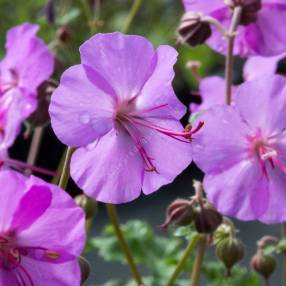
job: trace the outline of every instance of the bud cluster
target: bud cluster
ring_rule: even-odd
[[[171,203],[167,210],[166,219],[165,223],[161,227],[166,228],[171,224],[179,226],[184,226],[194,224],[197,232],[206,234],[213,233],[216,229],[222,222],[222,216],[212,205],[205,201],[202,197],[202,184],[195,180],[194,185],[196,191],[196,195],[189,200],[185,199],[177,199]]]

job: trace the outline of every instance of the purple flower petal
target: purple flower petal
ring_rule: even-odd
[[[262,77],[254,81],[247,82],[240,86],[237,91],[236,102],[236,106],[243,119],[252,127],[258,127],[267,133],[276,131],[275,129],[279,130],[285,127],[286,117],[286,100],[285,102],[286,91],[285,87],[286,81],[282,76],[274,75],[267,75],[269,76]]]
[[[286,52],[286,40],[284,26],[286,14],[286,2],[278,4],[276,0],[276,4],[272,4],[264,3],[263,7],[259,13],[256,23],[248,26],[246,29],[245,36],[248,43],[254,54],[258,54],[264,56],[275,56]]]
[[[36,264],[34,260],[24,256],[23,261],[23,267],[32,274],[32,278],[35,285],[48,286],[80,286],[80,269],[77,260],[60,264],[47,264],[46,262],[38,261],[37,260]]]
[[[77,258],[82,251],[85,243],[85,226],[83,210],[75,205],[74,201],[63,191],[56,186],[47,183],[35,177],[28,178],[13,171],[0,171],[0,183],[2,187],[0,195],[2,204],[0,210],[1,248],[0,258],[2,267],[0,271],[1,283],[7,285],[54,285],[59,286],[80,285],[80,274]]]
[[[47,46],[43,41],[35,36],[39,28],[37,25],[26,23],[21,25],[20,25],[13,28],[8,31],[6,45],[7,53],[1,64],[1,68],[2,76],[6,77],[5,73],[12,69],[16,73],[19,80],[19,88],[35,93],[38,86],[52,74],[54,67],[54,61],[52,55]]]
[[[247,141],[244,136],[249,133],[249,128],[247,126],[234,110],[234,108],[224,105],[207,110],[200,118],[205,123],[203,129],[194,136],[193,143],[193,156],[196,163],[205,173],[216,174],[228,169],[247,157]]]
[[[122,99],[128,99],[137,96],[143,86],[152,73],[156,62],[155,52],[151,44],[147,40],[140,36],[129,36],[116,32],[115,33],[105,34],[97,34],[87,41],[80,47],[81,59],[83,65],[89,67],[86,69],[87,75],[91,81],[99,87],[104,86],[108,83],[115,93],[115,96]]]
[[[23,247],[44,247],[53,250],[53,248],[57,249],[64,246],[65,248],[69,250],[69,253],[75,256],[79,256],[84,245],[85,239],[85,234],[82,230],[84,229],[84,214],[82,209],[76,207],[75,203],[71,199],[69,195],[56,186],[51,184],[48,184],[37,178],[32,176],[27,182],[27,189],[34,185],[41,186],[48,186],[53,195],[51,205],[35,223],[20,233],[18,240],[19,245]]]
[[[278,63],[281,59],[285,57],[285,54],[284,54],[272,57],[264,57],[256,56],[248,58],[244,66],[243,73],[244,79],[247,81],[253,80],[256,78],[267,75],[274,75],[277,69]]]
[[[88,80],[81,64],[70,68],[63,74],[60,85],[54,92],[49,110],[51,117],[52,126],[59,139],[67,145],[72,146],[80,146],[87,145],[108,132],[113,128],[114,106],[115,102],[111,96],[104,93]]]
[[[10,228],[16,231],[16,232],[20,232],[27,228],[29,228],[39,217],[43,215],[43,214],[51,204],[52,195],[48,187],[40,186],[33,186],[21,199],[16,210],[15,210]]]
[[[71,175],[79,187],[84,190],[86,194],[97,199],[98,201],[115,204],[127,202],[135,199],[140,195],[143,178],[143,162],[133,141],[129,135],[123,130],[117,131],[112,131],[100,139],[97,144],[91,147],[83,148],[78,149],[73,155],[71,165]]]
[[[0,182],[7,182],[3,184],[2,183],[0,195],[6,200],[0,200],[0,233],[6,232],[9,228],[11,224],[13,214],[23,194],[23,190],[25,189],[25,182],[20,174],[6,170],[1,170],[0,175]]]
[[[155,104],[156,106],[167,104],[166,108],[157,109],[152,112],[152,116],[160,117],[164,117],[172,115],[174,118],[179,119],[185,114],[186,110],[185,106],[181,103],[175,95],[172,86],[172,81],[174,77],[174,71],[173,67],[176,62],[178,53],[177,54],[176,50],[168,46],[159,46],[156,52],[156,65],[152,74],[145,84],[141,91],[141,95],[138,99],[137,103],[138,109],[147,110],[153,108]]]
[[[211,202],[216,206],[219,211],[225,215],[233,216],[242,220],[253,220],[260,216],[267,210],[269,202],[269,193],[268,182],[265,176],[263,176],[258,162],[246,160],[243,160],[238,163],[218,174],[213,175],[209,174],[204,178],[204,186],[207,191],[207,196],[210,202]]]
[[[146,151],[151,158],[154,158],[153,163],[156,168],[156,172],[144,172],[143,193],[148,195],[158,189],[163,185],[171,183],[176,177],[179,174],[191,163],[192,157],[192,146],[186,141],[188,143],[182,143],[155,131],[151,129],[143,130],[145,142]],[[165,128],[169,128],[178,132],[182,132],[183,128],[179,122],[172,120],[153,120],[149,119],[150,122]]]
[[[275,169],[269,171],[270,180],[269,183],[269,202],[268,209],[264,213],[259,219],[261,221],[268,224],[279,223],[285,222],[286,215],[285,202],[286,201],[285,186],[286,180],[285,173],[281,172],[279,169],[275,168]]]
[[[199,104],[192,103],[190,106],[191,111],[194,112],[203,111],[215,106],[224,104],[225,90],[225,81],[222,77],[216,76],[211,76],[205,78],[200,81],[199,90],[200,95],[202,99],[202,103],[198,105]],[[234,92],[234,87],[233,89],[233,94]]]

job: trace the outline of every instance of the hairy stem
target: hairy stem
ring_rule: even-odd
[[[282,253],[283,257],[283,261],[282,276],[282,286],[286,286],[286,252],[284,252]],[[286,239],[286,222],[284,222],[281,226],[282,234],[282,238],[285,239]]]
[[[106,208],[111,222],[113,226],[118,239],[118,241],[123,252],[125,256],[131,271],[138,285],[138,286],[142,286],[143,282],[139,271],[138,270],[130,251],[130,250],[120,227],[117,213],[116,209],[114,205],[108,204],[106,204]]]
[[[205,235],[203,235],[199,241],[198,243],[197,252],[193,267],[191,279],[191,285],[194,286],[199,286],[201,270],[204,256],[206,248],[207,240],[207,236]]]
[[[142,0],[134,0],[133,4],[127,17],[126,22],[125,22],[123,27],[122,30],[123,33],[128,33],[128,32],[135,17],[142,3]]]
[[[225,73],[226,86],[225,101],[226,104],[229,105],[231,104],[231,91],[233,75],[233,71],[234,55],[233,56],[234,44],[236,35],[236,31],[240,21],[242,9],[242,7],[238,6],[234,9],[233,13],[232,20],[229,31],[227,35],[227,52],[226,56]]]
[[[70,175],[70,164],[72,153],[74,152],[74,148],[68,147],[67,146],[66,155],[65,153],[65,158],[64,162],[63,167],[59,181],[59,182],[58,186],[63,189],[65,190],[67,186]]]
[[[167,286],[171,286],[175,285],[176,280],[181,272],[187,260],[190,256],[193,250],[196,246],[200,240],[201,236],[198,234],[192,238],[187,246],[174,271],[172,274],[172,275],[167,284]]]

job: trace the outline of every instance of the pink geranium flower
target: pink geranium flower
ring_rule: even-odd
[[[70,68],[63,75],[59,86],[53,94],[50,107],[52,126],[59,139],[67,145],[80,148],[73,155],[71,165],[71,176],[79,186],[90,196],[102,202],[115,203],[121,203],[130,201],[138,197],[142,189],[145,194],[150,194],[162,186],[173,181],[175,177],[191,163],[191,146],[189,139],[194,131],[185,131],[179,121],[185,112],[185,108],[175,96],[171,83],[174,76],[173,66],[176,61],[177,53],[174,49],[168,46],[160,46],[156,51],[147,40],[140,36],[131,36],[118,33],[109,34],[97,34],[80,47],[81,59],[82,64]]]
[[[240,26],[238,30],[238,35],[235,44],[234,53],[243,57],[252,55],[275,56],[286,52],[286,36],[284,27],[286,15],[286,5],[285,0],[259,0],[251,2],[257,2],[257,6],[262,8],[252,15],[246,12],[246,16],[252,16],[249,21]],[[203,14],[212,16],[222,23],[227,28],[229,28],[231,20],[231,11],[230,7],[226,5],[224,0],[183,0],[186,11],[194,11],[203,13]],[[226,42],[224,38],[216,28],[212,28],[212,35],[208,42],[209,46],[218,52],[225,54],[226,52]],[[232,0],[227,2],[239,3],[240,1]],[[247,3],[252,1],[241,1]],[[252,13],[251,8],[250,11]]]
[[[0,216],[0,281],[1,285],[14,286],[22,285],[33,286],[39,285],[46,286],[80,285],[80,271],[77,259],[83,249],[85,241],[85,233],[84,214],[81,208],[77,207],[69,196],[56,186],[47,183],[35,177],[27,178],[13,171],[0,171],[0,178],[1,190],[0,195],[1,199]]]
[[[37,25],[25,23],[9,30],[7,34],[6,45],[6,55],[0,63],[0,149],[6,149],[12,145],[20,129],[22,121],[30,115],[35,110],[37,103],[37,88],[43,81],[49,78],[53,71],[54,61],[52,56],[48,48],[43,41],[36,36],[38,29]]]
[[[223,105],[212,108],[202,114],[201,120],[205,121],[205,126],[194,139],[193,151],[194,161],[206,174],[204,180],[204,185],[208,198],[223,214],[233,216],[243,220],[251,220],[256,219],[268,223],[277,223],[286,221],[286,211],[285,207],[286,199],[285,185],[286,181],[286,139],[285,135],[286,121],[286,80],[281,76],[273,75],[246,82],[239,87],[236,96],[235,107]]]

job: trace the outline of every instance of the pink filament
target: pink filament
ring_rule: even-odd
[[[116,119],[122,126],[127,132],[131,137],[134,142],[137,149],[143,161],[147,167],[146,171],[150,171],[150,172],[154,171],[158,173],[152,161],[153,159],[149,157],[145,149],[141,140],[142,136],[144,138],[138,127],[140,126],[151,129],[170,137],[176,140],[186,143],[190,143],[192,135],[199,131],[203,127],[204,123],[203,122],[199,122],[195,129],[187,130],[181,131],[183,132],[178,132],[164,128],[154,124],[150,123],[147,119],[139,115],[141,114],[153,111],[168,106],[168,104],[162,104],[146,110],[130,112],[119,112]]]

